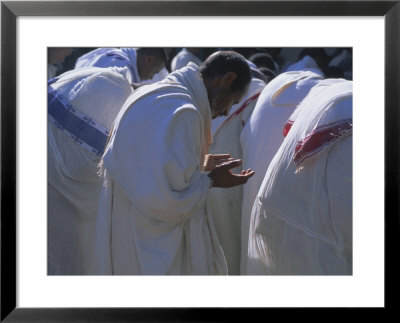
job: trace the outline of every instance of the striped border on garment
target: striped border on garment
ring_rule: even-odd
[[[96,122],[87,116],[73,108],[71,104],[66,99],[50,86],[48,88],[48,112],[50,121],[61,131],[66,134],[85,149],[99,156],[103,154],[105,145],[109,132],[106,128]]]
[[[283,136],[286,137],[290,130],[294,122],[295,121],[289,120],[285,123],[285,124],[283,128]]]
[[[346,137],[352,133],[352,119],[346,119],[319,127],[315,129],[308,135],[304,139],[299,141],[295,149],[295,153],[293,157],[294,162],[298,165],[302,163],[306,159],[310,157],[315,155],[325,149],[326,147],[342,138]]]
[[[257,93],[251,97],[246,100],[237,110],[233,113],[222,123],[220,127],[224,124],[226,123],[234,117],[240,114],[243,110],[247,108],[250,104],[251,103],[259,97],[261,93],[261,91],[258,93]],[[244,124],[243,125],[244,127]]]

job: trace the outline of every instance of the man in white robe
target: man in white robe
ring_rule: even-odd
[[[172,59],[171,66],[171,71],[174,71],[186,66],[189,62],[192,62],[199,66],[200,66],[202,62],[200,58],[198,56],[200,53],[201,49],[199,48],[182,48],[182,50]]]
[[[129,71],[129,79],[131,83],[136,84],[148,83],[154,77],[156,82],[160,79],[164,78],[167,73],[165,69],[166,59],[167,61],[166,51],[162,48],[98,48],[79,57],[75,65],[75,69],[86,67],[127,67]],[[161,75],[156,76],[159,72]]]
[[[251,216],[248,251],[247,274],[252,275],[262,274],[279,275],[352,275],[352,81],[327,79],[322,81],[313,88],[298,108],[298,115],[282,145],[270,164],[259,192],[255,200]]]
[[[249,170],[234,174],[229,170],[240,165],[240,160],[229,160],[221,164],[222,159],[218,160],[207,154],[211,141],[211,118],[227,114],[232,105],[239,102],[247,91],[250,80],[250,72],[243,57],[233,52],[219,52],[210,56],[200,68],[192,63],[168,76],[164,81],[141,87],[129,98],[117,117],[103,159],[104,183],[101,196],[98,216],[96,252],[98,263],[98,274],[169,275],[191,274],[195,275],[226,274],[226,262],[215,231],[213,220],[206,207],[207,195],[210,187],[230,187],[244,183],[255,173]],[[202,171],[202,164],[207,160],[205,170],[211,170],[208,175]]]
[[[244,186],[237,186],[229,189],[215,188],[210,191],[208,198],[209,208],[213,216],[217,233],[227,261],[229,275],[240,275],[241,221],[242,192]],[[213,136],[213,143],[210,147],[210,152],[214,154],[224,154],[229,153],[235,158],[242,158],[241,133],[247,122],[256,104],[258,97],[266,85],[262,80],[253,77],[250,84],[249,90],[241,102],[233,106],[231,110],[232,112],[217,129]],[[241,165],[244,166],[244,159]],[[252,182],[250,181],[245,186]]]
[[[243,187],[243,202],[241,206],[241,274],[246,274],[247,251],[250,217],[254,201],[263,180],[266,171],[272,159],[282,143],[291,124],[288,120],[296,108],[309,92],[311,88],[321,81],[322,77],[311,72],[305,71],[294,71],[280,74],[265,87],[258,99],[255,107],[248,121],[245,125],[241,133],[243,167],[252,169],[256,172],[253,179],[248,184]]]
[[[102,154],[107,136],[113,121],[126,99],[134,91],[126,77],[127,70],[119,68],[85,68],[67,72],[49,81],[48,94],[48,111],[49,115],[48,128],[48,274],[55,275],[79,275],[92,273],[91,262],[94,252],[95,229],[98,201],[102,180],[98,175],[98,163]]]

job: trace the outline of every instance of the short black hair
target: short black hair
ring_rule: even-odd
[[[309,56],[313,58],[316,62],[319,68],[322,68],[328,66],[328,65],[330,58],[324,49],[325,48],[305,48],[299,53],[298,60],[299,61],[305,57],[305,56]]]
[[[169,61],[168,60],[168,53],[166,49],[164,48],[154,48],[144,47],[142,48],[138,48],[137,51],[139,53],[142,55],[147,56],[154,56],[160,58],[165,62]]]
[[[248,59],[258,67],[265,67],[275,72],[276,70],[275,66],[275,62],[271,55],[267,53],[256,53]]]
[[[251,77],[250,67],[249,67],[248,63],[244,57],[236,52],[232,51],[220,51],[215,53],[210,56],[204,61],[200,67],[200,71],[201,75],[205,78],[212,78],[217,76],[221,76],[229,72],[234,72],[237,76],[236,80],[232,84],[230,90],[234,92],[243,89],[250,83]]]
[[[345,78],[344,73],[344,72],[340,67],[334,66],[328,66],[321,69],[323,73],[325,78]]]
[[[270,69],[266,67],[260,67],[259,70],[268,80],[268,82],[267,83],[276,77],[276,73]]]

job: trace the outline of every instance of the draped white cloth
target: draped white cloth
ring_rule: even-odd
[[[254,204],[251,216],[248,252],[247,274],[306,275],[343,275],[352,273],[352,82],[343,80],[326,80],[313,87],[308,95],[298,107],[299,113],[292,127],[269,167]]]
[[[295,71],[309,71],[319,75],[323,77],[324,75],[313,58],[307,55],[300,60],[290,65],[286,68],[286,72]]]
[[[169,74],[168,70],[164,67],[150,79],[142,81],[141,84],[149,84],[157,82],[162,80]]]
[[[75,69],[92,66],[96,61],[100,57],[104,54],[111,50],[115,49],[117,48],[97,48],[79,57],[75,63]]]
[[[178,52],[176,56],[172,59],[171,64],[171,70],[174,71],[186,66],[189,62],[192,62],[199,66],[203,63],[200,59],[185,48],[184,48],[179,52]]]
[[[210,190],[208,202],[215,222],[217,233],[227,261],[228,269],[228,274],[236,275],[240,274],[240,259],[241,255],[240,251],[241,239],[241,215],[242,195],[243,185],[230,188],[214,188]],[[233,158],[242,158],[242,148],[240,139],[242,130],[249,118],[255,106],[259,96],[266,84],[259,79],[253,78],[248,91],[244,98],[237,104],[233,106],[231,116],[223,122],[213,137],[213,143],[209,151],[216,154],[225,153],[230,153]],[[239,172],[240,168],[236,168],[234,171]],[[244,186],[248,185],[247,182]]]
[[[196,65],[191,63],[187,67],[170,74],[164,81],[141,87],[129,98],[116,119],[111,139],[103,156],[104,182],[98,216],[96,252],[98,267],[98,274],[140,274],[144,275],[183,274],[203,275],[212,274],[226,274],[226,262],[215,231],[213,221],[205,206],[210,184],[210,178],[200,170],[211,141],[211,115],[207,92]]]
[[[254,201],[262,182],[266,171],[272,159],[282,143],[284,139],[283,129],[285,124],[298,105],[306,96],[311,88],[321,80],[320,76],[311,72],[300,71],[284,72],[278,76],[267,85],[262,92],[252,113],[241,134],[243,167],[250,168],[255,171],[255,175],[248,182],[243,188],[243,201],[241,209],[241,226],[242,230],[241,237],[241,251],[242,255],[241,259],[241,274],[245,274],[247,258],[247,247],[249,230],[250,216]]]
[[[128,79],[131,83],[142,83],[138,72],[137,63],[137,54],[135,48],[98,48],[94,50],[83,55],[84,56],[79,57],[75,65],[75,69],[86,67],[127,67],[129,72]]]
[[[92,273],[90,266],[94,251],[95,227],[99,194],[101,189],[102,180],[97,174],[99,157],[79,144],[60,128],[50,121],[49,115],[48,131],[48,274],[88,274]],[[132,93],[132,89],[125,76],[126,70],[114,68],[86,68],[65,73],[58,77],[56,82],[50,85],[50,89],[62,97],[71,104],[72,108],[95,121],[106,129],[110,129],[112,122],[128,96]]]

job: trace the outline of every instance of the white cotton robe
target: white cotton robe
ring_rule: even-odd
[[[132,83],[141,83],[141,78],[140,78],[137,66],[137,54],[135,48],[99,48],[85,54],[78,59],[75,65],[75,69],[86,67],[125,67],[129,70],[128,76],[128,80]]]
[[[211,140],[211,114],[206,90],[197,66],[191,63],[187,67],[170,74],[165,81],[139,88],[126,103],[116,119],[111,139],[103,157],[104,181],[98,216],[96,253],[98,264],[98,274],[130,275],[195,275],[226,274],[226,262],[216,234],[212,219],[206,208],[206,200],[210,184],[210,178],[200,170]]]
[[[241,210],[243,185],[230,188],[211,188],[208,200],[210,211],[212,212],[216,227],[217,233],[227,261],[229,275],[240,275],[240,259],[241,255],[240,251],[241,239]],[[213,143],[210,148],[210,152],[215,154],[228,153],[235,159],[242,158],[242,149],[240,139],[242,130],[249,118],[255,106],[259,96],[266,84],[261,80],[253,77],[248,91],[244,98],[237,104],[233,106],[231,116],[226,119],[214,134]],[[233,169],[235,173],[240,171],[241,167]],[[248,185],[247,182],[244,186]]]
[[[49,115],[48,130],[48,273],[54,275],[73,275],[92,274],[92,263],[94,251],[95,229],[98,201],[102,180],[97,174],[100,157],[80,144],[61,128],[56,126]],[[85,68],[65,73],[58,77],[56,82],[50,85],[49,89],[71,104],[72,108],[109,130],[113,121],[126,99],[133,91],[125,75],[126,69]]]
[[[295,71],[309,71],[319,75],[323,77],[324,75],[313,58],[307,55],[300,60],[290,65],[286,68],[286,72]]]
[[[168,70],[164,67],[150,79],[141,81],[141,84],[149,84],[157,82],[162,80],[169,74]]]
[[[352,82],[343,80],[328,81],[321,82],[313,88],[298,108],[300,112],[286,138],[271,163],[254,204],[251,216],[248,252],[247,274],[252,275],[260,274],[283,275],[350,275],[352,271]]]
[[[306,71],[293,71],[283,73],[278,76],[266,86],[258,99],[257,103],[248,121],[242,130],[240,139],[242,148],[243,167],[253,169],[256,173],[243,188],[243,202],[241,208],[241,251],[242,255],[241,260],[241,274],[246,274],[247,251],[250,217],[254,201],[265,175],[265,173],[272,159],[282,143],[284,139],[284,127],[289,118],[299,104],[309,92],[311,88],[317,84],[321,79],[319,75]]]
[[[185,48],[184,48],[172,59],[171,64],[171,70],[174,71],[186,66],[189,62],[192,62],[199,66],[203,63],[200,59]]]

